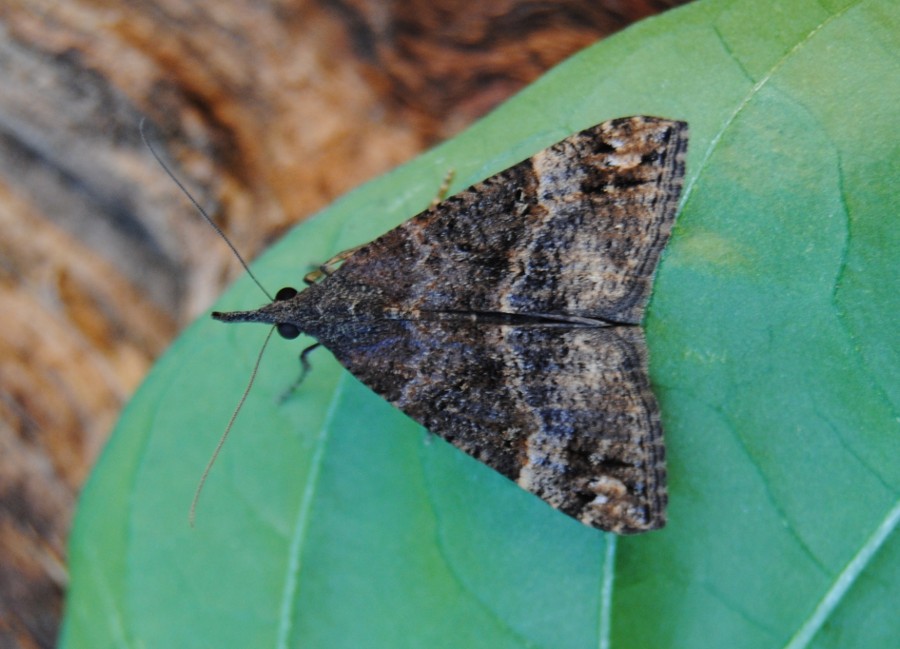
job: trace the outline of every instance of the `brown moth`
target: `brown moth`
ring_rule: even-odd
[[[624,535],[663,527],[667,500],[663,436],[657,402],[648,381],[646,339],[640,325],[658,261],[673,226],[683,180],[688,124],[656,117],[636,116],[608,121],[578,133],[432,207],[348,255],[341,266],[301,292],[283,288],[272,303],[254,311],[212,314],[218,321],[271,323],[286,339],[305,333],[327,347],[354,376],[422,425],[567,514],[591,526]]]

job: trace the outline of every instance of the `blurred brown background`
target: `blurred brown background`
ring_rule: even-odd
[[[158,167],[141,142],[136,126],[144,114],[152,137],[180,177],[249,259],[289,227],[356,185],[391,168],[460,130],[565,57],[634,21],[676,5],[680,0],[264,0],[159,0],[151,2],[116,0],[1,0],[0,5],[0,487],[0,647],[53,647],[66,584],[65,541],[78,492],[126,400],[179,329],[202,311],[239,270],[233,258]]]

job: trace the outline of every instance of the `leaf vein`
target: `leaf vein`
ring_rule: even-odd
[[[317,489],[319,475],[332,422],[337,412],[339,404],[343,395],[347,376],[346,372],[342,372],[334,390],[334,395],[329,404],[322,424],[319,430],[309,470],[291,540],[288,556],[287,575],[282,593],[276,647],[287,648],[290,634],[294,624],[291,604],[297,600],[300,586],[300,576],[303,567],[301,558],[303,553],[308,530],[312,505]]]
[[[617,535],[610,533],[605,534],[606,544],[602,573],[598,627],[598,649],[611,649],[611,636],[612,606],[615,570],[615,563],[617,544]]]
[[[425,442],[419,446],[420,463],[418,463],[425,488],[427,499],[434,521],[434,539],[435,547],[449,575],[462,593],[476,603],[494,623],[526,648],[537,648],[536,644],[520,632],[480,595],[476,591],[467,581],[457,568],[448,551],[444,538],[442,517],[435,497],[432,483],[424,461],[424,454]],[[426,430],[427,435],[433,434]]]
[[[801,649],[808,646],[811,641],[857,579],[896,527],[900,519],[900,501],[898,501],[869,538],[838,576],[809,618],[802,625],[786,645],[784,649]]]
[[[862,2],[862,0],[857,1],[848,5],[830,16],[814,28],[779,59],[772,66],[757,82],[752,85],[748,92],[722,124],[710,141],[696,172],[686,178],[685,186],[681,196],[679,208],[683,208],[687,204],[698,178],[708,165],[709,160],[722,139],[724,134],[750,102],[790,58],[796,52],[811,40],[828,25],[854,7]]]

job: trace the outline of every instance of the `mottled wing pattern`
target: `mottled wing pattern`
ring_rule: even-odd
[[[571,315],[637,324],[641,319],[659,256],[670,235],[682,183],[687,135],[686,123],[651,117],[629,117],[606,122],[574,135],[413,218],[357,251],[326,283],[334,288],[370,286],[373,297],[397,311],[463,311]]]
[[[621,533],[641,532],[664,525],[666,499],[663,444],[657,404],[648,384],[645,341],[640,324],[659,256],[672,228],[683,177],[687,124],[651,117],[630,117],[607,122],[572,136],[415,217],[355,252],[337,271],[319,283],[255,311],[213,315],[224,321],[269,322],[290,333],[306,332],[325,344],[354,375],[417,421],[564,512],[592,526]]]
[[[346,329],[333,341],[327,334],[320,339],[355,376],[419,423],[564,512],[592,526],[620,533],[635,533],[663,526],[666,500],[663,442],[657,404],[647,380],[645,345],[640,327],[584,327],[563,325],[487,326],[476,322],[383,320],[357,323],[353,330]]]

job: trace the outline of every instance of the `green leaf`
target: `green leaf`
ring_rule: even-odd
[[[692,134],[682,212],[659,271],[646,322],[654,383],[666,428],[670,473],[670,524],[664,531],[618,540],[569,519],[423,430],[355,381],[324,350],[314,356],[315,371],[297,395],[281,406],[274,400],[296,375],[299,344],[273,340],[257,382],[202,496],[196,529],[187,525],[187,511],[197,479],[239,396],[266,330],[258,326],[223,326],[204,317],[174,344],[130,404],[83,495],[70,546],[71,581],[62,647],[525,647],[889,647],[900,637],[900,544],[894,531],[900,516],[900,380],[897,179],[900,175],[900,10],[895,0],[725,1],[698,2],[636,26],[577,55],[451,142],[345,198],[274,246],[254,268],[269,287],[298,284],[308,265],[380,234],[426,206],[448,169],[456,170],[455,189],[479,180],[582,128],[622,114],[652,114],[689,120]],[[263,300],[245,278],[221,299],[218,309],[251,308]]]

